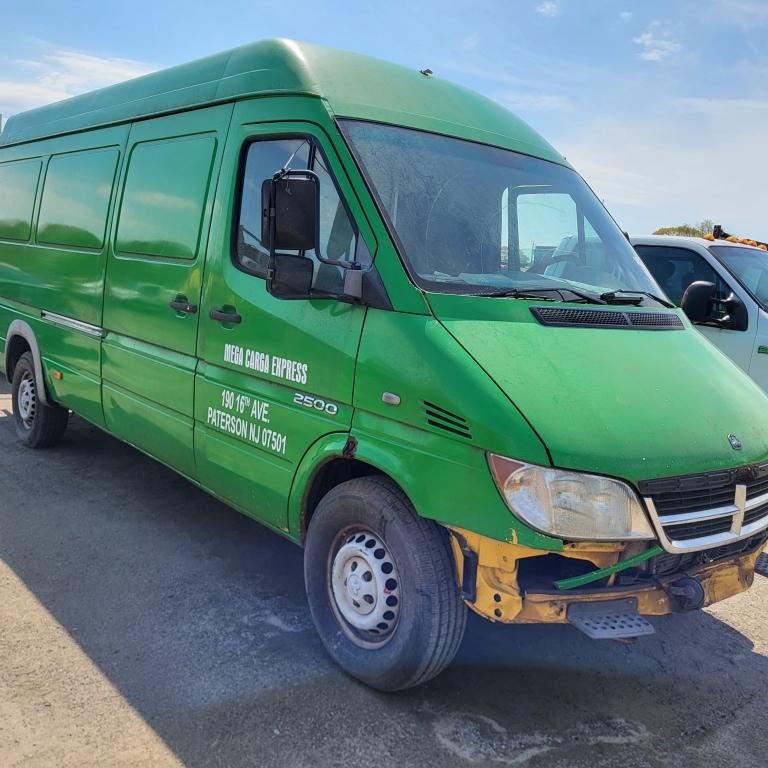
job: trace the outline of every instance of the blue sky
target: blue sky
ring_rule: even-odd
[[[206,3],[139,0],[121,4],[61,1],[6,3],[0,33],[0,112],[4,115],[264,37],[285,36],[354,50],[434,72],[487,94],[521,115],[557,147],[585,177],[624,228],[637,235],[662,226],[710,218],[741,235],[768,239],[768,0],[494,0],[450,2],[324,3],[318,1],[244,2],[233,0]]]

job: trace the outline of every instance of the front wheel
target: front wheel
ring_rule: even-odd
[[[12,404],[17,436],[29,448],[45,448],[57,444],[66,430],[69,414],[68,410],[54,403],[46,404],[39,399],[40,388],[45,385],[36,378],[33,358],[31,352],[25,352],[19,359],[14,368],[12,383]]]
[[[390,479],[377,476],[349,480],[333,489],[320,502],[309,524],[305,554],[305,581],[311,613],[322,642],[335,661],[349,674],[378,690],[391,691],[414,687],[436,676],[451,662],[461,644],[466,622],[466,608],[459,593],[447,531],[435,523],[418,516],[403,492]]]

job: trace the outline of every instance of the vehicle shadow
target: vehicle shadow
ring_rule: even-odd
[[[765,765],[766,733],[754,725],[761,720],[768,661],[743,634],[706,612],[656,621],[657,634],[631,645],[590,641],[570,627],[504,627],[471,616],[465,641],[454,664],[437,679],[417,690],[387,695],[368,690],[340,672],[327,657],[312,627],[304,596],[301,549],[219,503],[166,468],[75,418],[62,446],[46,452],[26,451],[16,444],[11,418],[0,413],[0,556],[185,766],[448,766],[545,765],[550,766]]]

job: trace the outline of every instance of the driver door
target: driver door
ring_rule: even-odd
[[[255,122],[257,102],[242,102],[236,107],[223,162],[224,169],[217,196],[212,241],[221,244],[209,258],[203,285],[195,398],[195,450],[199,479],[209,488],[246,513],[275,527],[286,528],[288,496],[298,462],[317,439],[330,433],[350,430],[356,355],[366,308],[334,299],[280,300],[267,292],[265,279],[269,252],[261,241],[261,183],[283,167],[314,170],[320,178],[320,251],[329,258],[352,260],[356,253],[375,251],[371,239],[367,247],[356,223],[364,218],[342,198],[337,181],[344,173],[330,144],[316,125],[299,123],[269,124]],[[341,269],[321,263],[314,252],[303,253],[315,260],[314,287],[329,292],[342,292]]]

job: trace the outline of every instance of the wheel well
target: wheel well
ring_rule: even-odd
[[[302,542],[305,536],[308,524],[320,500],[331,490],[342,483],[355,478],[374,475],[385,475],[382,471],[371,465],[356,459],[338,458],[324,463],[315,474],[306,495],[302,515],[301,534]]]
[[[12,381],[14,370],[17,363],[21,356],[26,352],[31,351],[31,347],[25,338],[19,335],[15,335],[7,341],[5,356],[6,376],[8,381]]]

